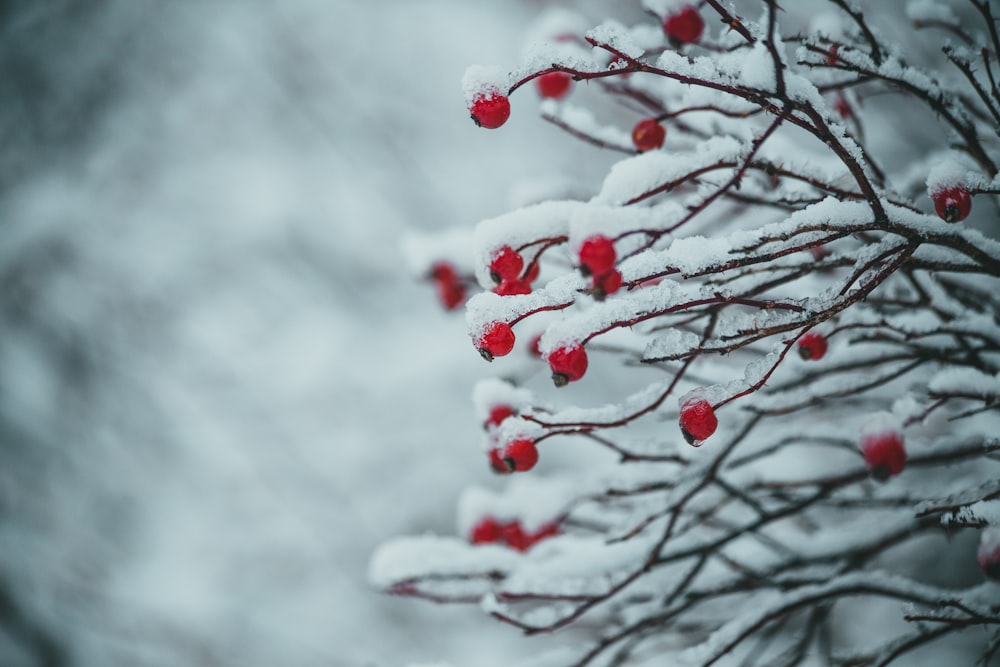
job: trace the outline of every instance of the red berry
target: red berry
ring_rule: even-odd
[[[977,561],[984,574],[989,578],[996,581],[1000,581],[1000,527],[992,526],[984,529],[980,536],[980,542],[977,552]]]
[[[550,353],[547,359],[551,369],[553,382],[558,387],[564,386],[570,382],[576,381],[583,377],[588,367],[588,360],[586,352],[583,346],[578,344],[571,345],[557,348]]]
[[[453,310],[464,303],[466,296],[466,290],[453,266],[446,262],[439,262],[432,265],[431,275],[435,283],[439,299],[446,310]]]
[[[509,324],[502,322],[491,322],[485,329],[477,341],[477,348],[485,360],[492,361],[495,357],[507,355],[514,347],[515,336]]]
[[[549,522],[540,526],[538,530],[531,534],[532,543],[535,543],[549,537],[553,537],[560,534],[559,525],[555,522]]]
[[[562,72],[551,72],[536,78],[536,84],[539,95],[545,98],[558,99],[564,97],[569,91],[573,80],[569,74]]]
[[[619,270],[613,270],[600,276],[595,275],[593,279],[593,286],[591,292],[596,299],[601,300],[606,296],[616,292],[622,287],[622,276]]]
[[[524,265],[524,261],[522,255],[508,245],[504,245],[497,250],[493,255],[489,266],[490,276],[495,283],[500,283],[509,280],[516,280],[520,275]]]
[[[536,260],[530,263],[524,276],[523,279],[525,282],[530,283],[534,282],[538,278],[540,271],[540,263]]]
[[[677,13],[667,16],[663,22],[664,33],[672,40],[685,44],[695,43],[700,40],[704,27],[704,21],[695,7],[691,5],[686,5]]]
[[[890,431],[874,432],[862,435],[861,444],[862,453],[873,478],[880,481],[885,481],[890,477],[900,474],[904,468],[907,458],[902,434],[895,430]]]
[[[436,281],[452,281],[458,278],[457,273],[453,265],[448,262],[440,261],[433,264],[430,271],[431,278]]]
[[[487,544],[499,542],[503,539],[505,526],[494,517],[488,516],[482,518],[472,529],[469,539],[471,544]]]
[[[682,434],[687,442],[694,446],[698,446],[715,432],[718,425],[718,421],[711,404],[704,399],[694,398],[687,401],[681,406],[679,422]]]
[[[848,120],[851,116],[851,109],[844,95],[838,94],[834,101],[834,110],[843,118]]]
[[[665,140],[666,128],[653,118],[647,118],[638,122],[635,126],[632,132],[632,137],[633,143],[636,149],[641,152],[645,152],[661,148]]]
[[[541,358],[542,355],[539,347],[542,335],[538,334],[532,338],[529,347],[529,351],[532,356],[539,358]]]
[[[515,279],[516,280],[506,280],[502,282],[493,289],[493,292],[501,296],[530,294],[533,291],[528,281]]]
[[[613,269],[617,258],[615,248],[612,240],[602,235],[593,235],[584,240],[580,247],[578,255],[582,270],[585,274],[604,275]]]
[[[839,45],[834,44],[828,51],[825,57],[825,63],[832,65],[836,64],[839,60],[838,54],[839,50]]]
[[[825,337],[820,332],[809,332],[802,336],[797,343],[800,357],[805,360],[819,360],[824,356],[828,348],[828,343]]]
[[[490,466],[493,472],[499,474],[508,474],[511,472],[507,467],[506,463],[503,458],[502,451],[498,448],[491,448],[488,454]]]
[[[514,521],[507,524],[503,527],[503,540],[508,547],[522,552],[527,550],[532,545],[531,537],[526,533],[521,525],[518,521]]]
[[[489,129],[495,129],[503,125],[510,116],[510,106],[509,99],[504,95],[496,91],[492,91],[488,94],[480,94],[474,100],[469,110],[475,125]]]
[[[963,185],[958,185],[938,191],[932,197],[938,216],[947,222],[952,223],[964,220],[969,214],[971,210],[971,195]]]
[[[508,470],[512,472],[523,472],[532,469],[536,464],[539,458],[538,450],[533,440],[527,439],[519,439],[507,444],[503,450],[503,459]]]
[[[487,425],[499,426],[504,420],[516,414],[515,410],[511,406],[503,404],[492,406],[489,415],[484,426]]]

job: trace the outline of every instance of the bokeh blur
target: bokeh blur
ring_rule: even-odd
[[[454,500],[469,483],[491,484],[470,403],[470,385],[489,371],[469,344],[461,314],[444,314],[428,285],[415,281],[399,255],[401,233],[469,225],[508,209],[511,191],[537,177],[571,178],[588,170],[568,137],[552,138],[527,100],[503,137],[474,128],[461,101],[460,78],[469,63],[508,64],[517,58],[522,32],[545,3],[488,1],[206,0],[38,0],[0,4],[0,542],[0,666],[46,665],[392,665],[441,660],[464,666],[499,665],[530,650],[524,639],[468,609],[439,608],[381,596],[364,581],[368,558],[379,543],[396,534],[455,531]],[[556,148],[536,150],[543,136]]]

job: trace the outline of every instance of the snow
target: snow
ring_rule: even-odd
[[[505,72],[498,66],[471,65],[466,69],[461,81],[462,93],[467,107],[471,107],[474,101],[480,98],[489,99],[499,95],[506,95],[508,89],[513,82],[513,77]]]
[[[928,173],[926,181],[927,193],[931,197],[941,191],[961,184],[967,188],[982,187],[987,183],[987,179],[975,170],[967,160],[951,155],[946,158],[935,163]]]
[[[684,154],[677,154],[660,151],[652,151],[620,161],[611,168],[594,202],[620,205],[665,185],[679,182],[685,176],[721,163],[735,163],[746,153],[747,147],[731,137],[713,137],[697,145],[695,151]]]
[[[967,524],[978,523],[987,526],[1000,527],[1000,500],[984,500],[965,506],[954,512],[942,514],[941,523],[946,526],[952,522]]]
[[[906,5],[906,14],[909,19],[916,24],[930,22],[934,22],[950,26],[957,26],[959,21],[952,8],[945,3],[934,0],[909,0]]]
[[[947,368],[935,374],[928,384],[928,390],[931,394],[973,396],[985,399],[992,399],[1000,395],[1000,374],[991,375],[974,368]]]
[[[514,475],[503,489],[498,491],[477,486],[470,487],[464,490],[458,501],[457,528],[459,536],[468,535],[474,525],[483,517],[490,516],[503,521],[518,520],[525,529],[533,532],[557,518],[570,504],[579,492],[573,479],[567,478],[521,475]]]

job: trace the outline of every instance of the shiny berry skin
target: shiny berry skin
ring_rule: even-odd
[[[980,542],[977,552],[977,560],[980,567],[984,574],[989,578],[995,581],[1000,581],[1000,527],[994,526],[988,526],[981,531],[980,538]]]
[[[498,92],[493,92],[488,95],[481,94],[475,98],[469,110],[472,118],[476,125],[488,129],[495,129],[503,125],[510,116],[510,106],[509,99],[504,95]]]
[[[653,118],[647,118],[638,122],[634,127],[632,133],[632,140],[635,147],[639,152],[646,152],[652,150],[659,149],[663,145],[666,134],[666,128]]]
[[[965,219],[971,211],[971,195],[964,186],[958,185],[938,191],[932,197],[937,214],[945,221],[951,223],[958,222]]]
[[[551,72],[541,76],[536,79],[536,85],[539,95],[544,98],[559,99],[565,96],[570,90],[572,83],[572,79],[570,75],[564,72]]]
[[[617,258],[613,242],[608,238],[602,235],[593,235],[584,240],[580,247],[578,255],[582,270],[585,274],[604,275],[613,269]]]
[[[718,425],[718,421],[711,404],[707,400],[695,398],[687,401],[681,406],[679,423],[682,434],[688,443],[697,447],[715,432]]]
[[[691,5],[686,5],[677,13],[667,16],[663,22],[663,31],[671,40],[685,44],[695,43],[699,41],[704,29],[704,21],[696,8]]]
[[[570,382],[576,381],[582,378],[586,372],[588,365],[588,360],[586,352],[583,346],[578,344],[571,345],[557,348],[549,354],[547,360],[552,371],[552,377],[554,384],[558,387],[564,386]]]
[[[516,279],[513,280],[505,280],[495,287],[492,291],[501,296],[505,296],[529,294],[533,291],[528,281]]]
[[[485,360],[492,361],[495,357],[504,356],[514,348],[515,336],[509,324],[502,322],[491,322],[485,329],[477,341],[477,348]]]
[[[515,280],[519,277],[524,266],[524,261],[522,255],[508,245],[504,245],[493,254],[489,267],[491,279],[496,283],[500,283],[504,281]]]
[[[828,343],[825,337],[819,332],[808,332],[799,339],[797,344],[800,357],[804,360],[819,360],[824,356],[828,348]]]
[[[472,528],[469,539],[471,544],[488,544],[500,542],[504,537],[505,525],[493,517],[488,516],[483,518]]]
[[[512,472],[523,472],[532,469],[538,461],[539,455],[537,448],[533,440],[527,439],[520,439],[508,443],[503,449],[503,459],[508,470]]]
[[[900,474],[905,467],[907,457],[902,434],[897,431],[863,434],[861,441],[861,450],[866,464],[870,471],[873,478],[879,481],[884,481],[893,476]]]
[[[515,410],[510,406],[505,404],[500,404],[492,407],[489,413],[489,415],[484,425],[489,425],[498,426],[506,419],[516,414]]]
[[[489,450],[488,455],[489,463],[492,471],[497,474],[508,474],[511,472],[508,468],[506,462],[504,461],[502,451],[498,448],[493,448]]]
[[[602,300],[608,295],[613,294],[621,288],[622,284],[622,274],[617,270],[614,269],[609,272],[602,275],[595,275],[593,279],[593,286],[591,292],[596,300]]]

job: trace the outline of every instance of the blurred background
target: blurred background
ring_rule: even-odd
[[[466,485],[491,483],[469,397],[473,381],[490,373],[469,344],[462,315],[442,312],[429,285],[416,283],[400,258],[401,233],[468,226],[509,209],[511,193],[540,178],[599,180],[605,165],[591,162],[594,153],[542,125],[530,95],[523,95],[502,135],[475,129],[462,102],[460,81],[467,64],[513,65],[522,45],[521,34],[547,3],[501,0],[265,1],[39,0],[0,4],[0,433],[0,665],[394,665],[439,660],[465,666],[498,665],[533,650],[530,643],[474,611],[383,597],[364,581],[368,558],[381,541],[400,534],[455,532],[454,501]]]

